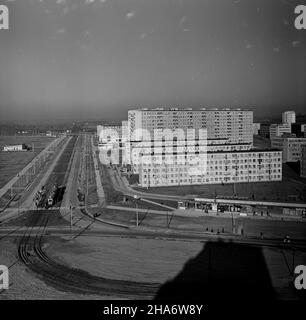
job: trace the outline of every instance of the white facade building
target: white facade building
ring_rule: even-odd
[[[290,125],[296,122],[296,115],[294,111],[286,111],[282,113],[282,122],[285,123],[290,124]]]
[[[150,133],[152,140],[155,129],[169,129],[173,131],[177,129],[182,129],[185,131],[190,128],[197,130],[201,128],[207,128],[207,139],[225,139],[231,144],[248,143],[252,149],[253,141],[253,112],[239,109],[231,109],[227,108],[221,109],[194,109],[189,108],[183,109],[173,108],[167,109],[161,108],[149,109],[145,109],[131,110],[128,112],[129,132],[130,141],[140,141],[144,138],[141,131],[145,130]],[[158,139],[158,136],[153,138]]]
[[[7,145],[3,147],[3,151],[9,152],[9,151],[13,152],[11,151],[28,151],[29,149],[30,148],[26,145],[24,144],[20,144],[18,145]]]
[[[187,147],[187,140],[181,141],[174,141],[166,140],[160,145],[155,141],[150,141],[134,142],[130,143],[131,157],[131,162],[133,165],[133,173],[138,174],[140,170],[141,159],[143,155],[157,154],[161,151],[158,148],[162,147],[164,151],[171,150],[178,150],[174,148],[178,145],[182,146],[187,148],[186,150],[182,150],[179,152],[186,152],[188,153],[197,151],[210,152],[214,152],[225,151],[229,152],[234,151],[245,151],[250,150],[248,143],[234,144],[229,144],[226,139],[222,140],[212,139],[202,140],[198,140],[189,138],[188,141],[188,149]]]
[[[283,124],[271,124],[270,127],[270,139],[271,139],[276,136],[277,137],[279,137],[283,135],[284,134],[290,134],[291,132],[291,124],[285,123],[281,123]]]
[[[284,163],[289,162],[296,162],[301,160],[302,156],[302,146],[306,144],[306,138],[299,138],[292,136],[290,137],[274,137],[271,141],[271,147],[280,150],[282,150],[283,154],[283,161]]]
[[[183,109],[173,108],[167,109],[161,108],[149,109],[130,110],[128,113],[128,122],[129,140],[126,145],[127,147],[126,155],[132,165],[133,173],[139,174],[140,154],[146,154],[150,153],[154,145],[142,143],[148,141],[162,141],[162,139],[172,141],[172,136],[184,136],[187,140],[192,141],[199,138],[199,132],[205,128],[205,136],[207,140],[207,150],[212,151],[251,150],[253,143],[253,112],[239,109],[232,110],[228,108],[222,109],[198,109],[194,110],[190,108]]]
[[[201,172],[194,171],[193,165],[188,162],[182,165],[177,162],[177,156],[173,156],[173,164],[167,164],[164,162],[158,165],[153,158],[150,162],[147,157],[156,157],[156,155],[148,155],[142,159],[140,167],[139,182],[142,187],[178,186],[183,185],[215,184],[243,182],[274,181],[282,181],[282,155],[281,151],[273,150],[255,150],[251,151],[220,152],[207,152],[207,159],[206,168]]]
[[[140,185],[144,187],[197,184],[212,184],[240,182],[271,181],[280,181],[282,177],[282,152],[277,150],[253,150],[253,112],[239,109],[202,109],[192,110],[191,108],[183,109],[172,108],[168,109],[159,108],[151,109],[130,110],[128,114],[128,138],[127,147],[130,161],[134,173],[138,173]]]
[[[253,135],[258,135],[259,133],[260,128],[261,124],[259,123],[253,123]]]

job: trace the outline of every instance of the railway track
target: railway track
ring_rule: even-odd
[[[128,297],[135,298],[153,298],[161,285],[157,283],[145,283],[104,278],[92,275],[82,270],[65,265],[51,257],[44,251],[45,240],[44,236],[46,232],[54,210],[45,210],[42,205],[39,209],[28,212],[27,227],[19,242],[17,250],[19,259],[23,263],[32,271],[45,282],[50,285],[59,290],[85,294],[92,294],[102,296]],[[54,184],[64,185],[67,175],[67,170],[69,170],[70,159],[75,147],[76,138],[72,138],[55,168],[53,173],[47,183],[46,188],[49,189]],[[96,220],[88,215],[84,215],[85,220],[89,220],[91,225]],[[60,208],[60,201],[55,207]]]
[[[154,283],[145,283],[111,279],[95,276],[81,270],[67,266],[55,260],[46,253],[43,248],[44,244],[44,236],[48,226],[49,216],[51,212],[46,210],[42,210],[32,217],[33,224],[27,228],[24,235],[21,239],[18,246],[18,254],[21,261],[31,270],[47,283],[59,290],[85,294],[91,294],[105,296],[115,296],[143,298],[145,297],[149,298],[153,298],[161,284]]]

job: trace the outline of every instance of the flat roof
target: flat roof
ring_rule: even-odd
[[[162,107],[158,108],[151,107],[153,108],[144,108],[132,109],[128,111],[175,111],[173,112],[180,111],[222,111],[227,112],[236,111],[240,112],[247,111],[252,111],[252,112],[254,111],[249,109],[235,108],[204,108],[206,107],[200,108],[188,108]]]
[[[242,150],[238,150],[222,151],[210,151],[206,153],[248,153],[265,152],[282,152],[281,150],[274,148],[264,149],[265,148],[261,149],[256,149]]]

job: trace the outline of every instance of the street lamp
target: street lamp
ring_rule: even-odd
[[[72,223],[73,219],[72,214],[72,204],[70,200],[70,233],[72,230]]]
[[[134,199],[136,200],[136,226],[137,228],[139,224],[138,213],[138,205],[137,200],[140,198],[136,195],[134,195]]]

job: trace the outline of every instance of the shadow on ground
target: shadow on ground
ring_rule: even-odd
[[[252,301],[253,299],[257,300],[274,301],[275,296],[270,277],[261,248],[241,244],[229,243],[221,242],[209,242],[205,244],[203,249],[196,257],[189,260],[185,265],[180,273],[172,280],[164,284],[159,290],[155,298],[157,300],[169,300],[173,299],[177,300],[194,299],[210,302],[209,301],[223,300],[227,301],[235,299],[236,301],[243,300]]]

